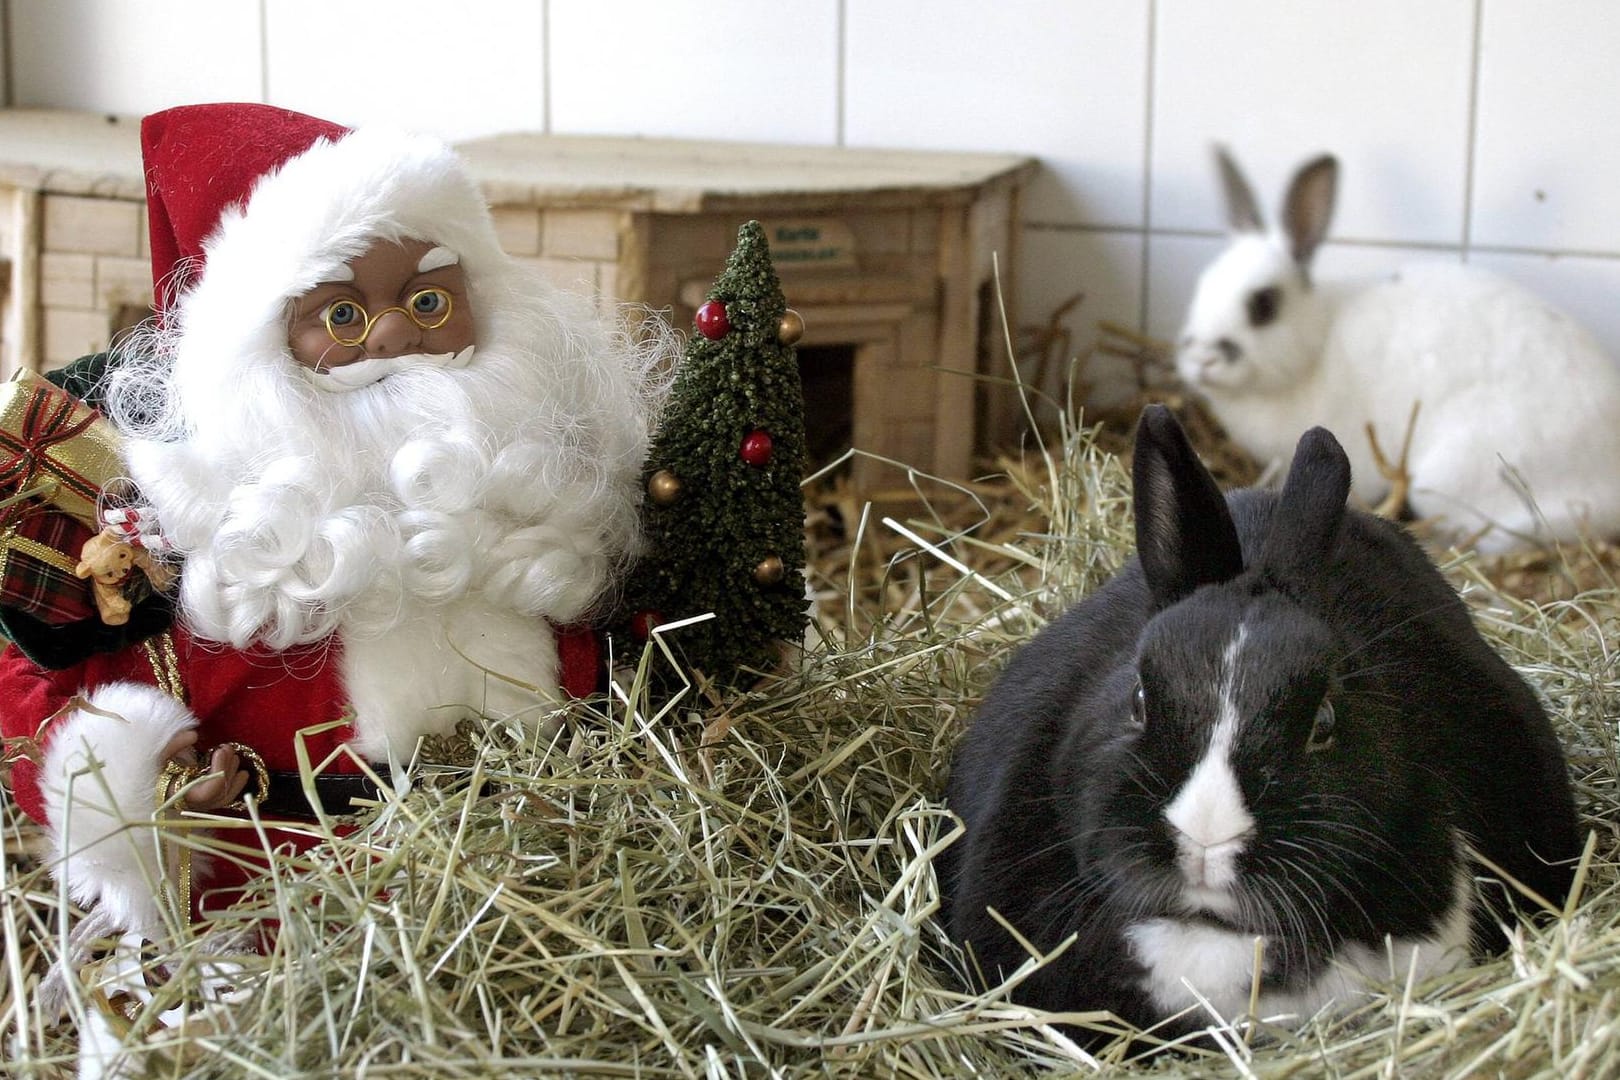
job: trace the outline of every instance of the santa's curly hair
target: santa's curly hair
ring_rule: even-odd
[[[254,179],[244,201],[228,204],[195,253],[172,241],[165,256],[173,259],[159,322],[126,344],[108,395],[111,417],[127,432],[130,472],[183,565],[180,604],[195,634],[241,647],[258,642],[279,650],[341,631],[347,637],[375,636],[434,607],[473,597],[507,610],[568,623],[590,610],[636,542],[638,482],[671,345],[648,323],[602,317],[590,301],[562,294],[501,251],[485,202],[454,152],[436,140],[383,130],[317,133],[303,150]],[[360,389],[329,394],[302,377],[287,347],[291,304],[375,243],[423,240],[455,252],[466,277],[477,345],[467,367],[413,366]],[[149,183],[198,169],[194,146],[173,128],[148,136]],[[159,204],[184,202],[188,189],[175,184],[154,196],[154,260],[160,219],[170,226],[184,218]],[[162,139],[177,144],[166,159]]]

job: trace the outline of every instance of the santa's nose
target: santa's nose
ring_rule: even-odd
[[[372,356],[390,357],[404,354],[415,350],[420,346],[421,328],[401,309],[390,309],[380,314],[372,326],[365,343],[366,352]]]

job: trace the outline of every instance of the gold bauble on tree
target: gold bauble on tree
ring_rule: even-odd
[[[795,345],[803,335],[805,328],[804,319],[792,308],[786,310],[779,322],[778,331],[778,342],[783,345]]]
[[[785,575],[785,564],[779,556],[773,554],[762,560],[755,568],[753,574],[755,581],[761,585],[769,586],[781,583]]]
[[[681,480],[669,469],[660,469],[650,476],[647,483],[647,492],[655,504],[667,506],[677,502],[682,495],[683,487]]]

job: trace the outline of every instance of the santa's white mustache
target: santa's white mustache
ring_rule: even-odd
[[[371,357],[328,368],[312,368],[299,365],[299,369],[311,384],[326,392],[341,393],[369,386],[397,372],[415,367],[464,368],[471,362],[475,347],[470,345],[456,353],[414,353],[391,357]]]

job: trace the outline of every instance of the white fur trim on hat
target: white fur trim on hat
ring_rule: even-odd
[[[262,289],[285,301],[323,282],[342,277],[342,267],[380,239],[395,241],[406,238],[431,241],[455,254],[471,278],[503,257],[484,198],[456,153],[440,140],[383,129],[360,129],[335,142],[321,140],[260,180],[244,206],[226,208],[213,235],[205,242],[204,280],[216,279],[235,288]]]
[[[55,723],[45,754],[41,782],[57,876],[65,881],[72,899],[85,906],[98,905],[120,928],[152,934],[161,928],[161,914],[154,892],[164,873],[160,838],[151,826],[157,805],[156,786],[163,750],[174,737],[197,726],[197,720],[183,704],[153,687],[125,682],[106,685],[85,696],[90,707],[78,709]]]

